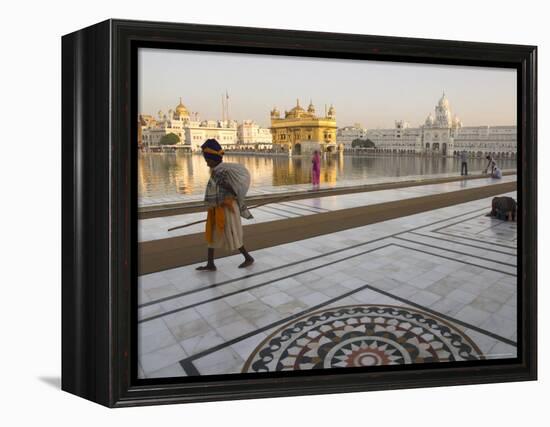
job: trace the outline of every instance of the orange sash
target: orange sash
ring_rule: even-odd
[[[209,208],[207,212],[207,217],[205,235],[208,243],[213,243],[214,227],[221,233],[224,231],[225,223],[225,213],[224,208],[229,208],[233,212],[233,198],[226,198],[222,204]]]

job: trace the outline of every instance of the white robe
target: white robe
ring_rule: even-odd
[[[223,231],[220,231],[215,225],[213,228],[212,242],[207,243],[209,248],[221,248],[233,251],[243,246],[243,230],[240,215],[236,201],[234,204],[234,209],[224,207],[225,222]]]
[[[225,220],[223,230],[219,230],[215,225],[215,220],[212,235],[212,241],[207,243],[209,248],[223,248],[229,250],[235,250],[243,246],[243,232],[241,220],[241,216],[248,219],[253,218],[246,206],[245,197],[250,185],[250,175],[247,169],[242,165],[234,163],[222,163],[211,170],[211,178],[207,186],[205,197],[206,204],[211,208],[219,206],[228,198],[234,199],[232,209],[228,207],[223,207]]]

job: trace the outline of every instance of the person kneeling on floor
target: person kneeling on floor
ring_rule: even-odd
[[[495,167],[491,175],[491,177],[497,179],[501,179],[502,177],[502,172],[500,168],[496,167]]]
[[[492,200],[492,209],[490,213],[485,216],[488,216],[507,221],[516,221],[517,211],[517,203],[513,198],[505,196],[500,197],[494,197]]]

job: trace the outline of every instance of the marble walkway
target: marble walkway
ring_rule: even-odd
[[[254,265],[245,271],[237,268],[241,256],[226,257],[217,261],[218,272],[199,272],[191,265],[139,277],[138,284],[138,377],[150,378],[327,368],[384,364],[423,363],[517,357],[517,275],[517,225],[486,217],[491,198],[479,200],[256,251]],[[313,210],[339,208],[331,198],[323,198],[319,205],[300,200],[301,207]],[[406,189],[411,194],[430,194],[441,189],[428,186]],[[373,193],[368,193],[367,199],[379,201]],[[287,206],[291,212],[302,212]]]

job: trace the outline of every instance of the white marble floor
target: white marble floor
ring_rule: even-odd
[[[394,324],[412,329],[400,333],[419,333],[406,342],[416,348],[403,355],[416,354],[416,363],[437,359],[466,360],[473,358],[512,358],[516,356],[517,327],[516,224],[504,222],[484,216],[490,209],[490,198],[255,251],[256,263],[245,271],[237,268],[241,256],[226,257],[217,261],[218,271],[213,273],[196,272],[192,265],[139,277],[138,319],[139,377],[148,378],[254,372],[275,369],[290,369],[289,360],[299,360],[303,369],[329,359],[339,361],[361,350],[355,345],[312,357],[311,353],[323,348],[319,342],[305,344],[304,336],[296,338],[292,347],[277,350],[281,334],[291,334],[310,324],[315,328],[315,321],[301,319],[323,310],[342,315],[330,325],[338,333],[339,325],[354,321],[340,307],[351,306],[358,310],[370,310],[374,304],[381,315],[369,318],[375,323],[388,321],[387,330],[395,330]],[[388,361],[396,360],[398,350],[372,342],[371,347],[378,345]],[[320,325],[318,330],[309,329],[308,336],[315,337],[325,328],[332,333],[328,325]],[[390,315],[392,307],[400,307],[401,312]],[[408,318],[417,321],[417,327],[411,328]],[[271,365],[266,361],[274,358],[280,363]],[[302,344],[309,352],[299,354]],[[423,192],[441,190],[422,187]],[[332,208],[328,200],[322,208]],[[324,314],[315,318],[326,319]],[[368,364],[371,359],[361,359]]]
[[[252,210],[254,218],[250,220],[243,220],[243,225],[281,220],[294,217],[312,215],[319,213],[375,204],[449,192],[470,188],[493,185],[517,180],[517,175],[508,175],[499,180],[490,178],[485,178],[437,184],[410,187],[406,188],[321,197],[314,197],[306,199],[269,204]],[[179,225],[183,225],[204,219],[206,215],[202,212],[138,220],[138,241],[148,241],[197,233],[204,231],[204,224],[198,224],[169,232],[168,229]]]

